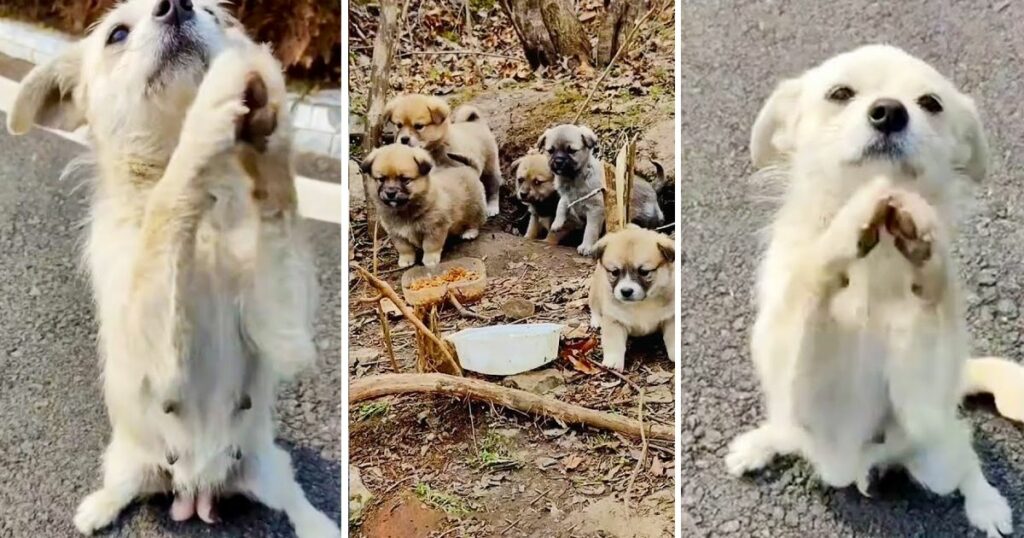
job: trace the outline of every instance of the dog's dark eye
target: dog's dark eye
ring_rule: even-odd
[[[650,276],[653,272],[653,270],[644,268],[640,268],[639,267],[638,272],[640,276],[646,278]]]
[[[918,99],[917,102],[920,107],[931,114],[937,114],[943,112],[943,107],[937,96],[933,94],[925,94]]]
[[[620,269],[609,269],[609,273],[610,273],[612,277],[618,278],[621,272]]]
[[[830,89],[826,96],[827,99],[834,102],[841,103],[851,100],[856,94],[853,89],[847,86],[840,85]]]
[[[423,129],[424,128],[424,124],[415,124],[414,127],[414,129],[418,131]]]
[[[107,45],[110,45],[120,43],[126,40],[130,32],[129,28],[123,24],[119,24],[112,29],[107,40]]]

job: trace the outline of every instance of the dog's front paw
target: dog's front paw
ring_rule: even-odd
[[[965,508],[967,517],[971,524],[985,533],[990,538],[998,538],[1012,534],[1012,511],[1006,500],[994,487],[988,484],[984,491],[965,496]]]
[[[874,209],[868,221],[861,226],[857,243],[857,257],[862,258],[868,255],[874,248],[879,243],[881,230],[891,212],[891,205],[892,199],[888,196],[884,196],[875,202]]]
[[[324,514],[314,510],[311,510],[293,523],[297,538],[339,538],[341,534],[339,526]]]
[[[442,255],[443,254],[439,251],[435,252],[424,252],[423,259],[423,265],[427,267],[435,267],[440,263]]]
[[[111,495],[105,490],[99,490],[86,497],[79,506],[73,520],[75,526],[82,534],[89,535],[111,524],[117,517],[123,508],[121,501]]]
[[[258,151],[262,152],[266,150],[268,138],[276,131],[277,127],[278,104],[270,99],[268,87],[262,76],[257,71],[247,73],[246,84],[243,96],[243,102],[248,110],[238,121],[236,137],[239,142],[250,144]]]
[[[741,476],[746,473],[759,470],[767,465],[774,457],[776,453],[768,439],[768,433],[763,426],[757,429],[742,434],[734,439],[729,446],[725,461],[727,471],[734,476]]]
[[[416,262],[416,257],[413,253],[413,255],[400,254],[398,261],[398,266],[401,268],[405,268],[413,266]]]
[[[615,357],[607,355],[602,359],[602,364],[604,367],[618,371],[622,372],[625,368],[625,359],[624,355]]]
[[[486,205],[486,213],[487,217],[493,217],[499,214],[500,210],[499,202],[497,198],[488,201]]]
[[[585,256],[589,256],[593,253],[594,249],[594,244],[582,243],[577,248],[577,252],[581,255]]]
[[[907,191],[897,191],[890,200],[890,208],[885,223],[885,228],[894,238],[895,246],[912,265],[921,266],[931,258],[935,226],[937,219],[934,209],[918,194]]]
[[[460,237],[464,240],[473,240],[479,236],[479,229],[475,228],[471,228],[473,229],[469,229],[462,233]]]

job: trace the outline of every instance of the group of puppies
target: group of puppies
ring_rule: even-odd
[[[558,245],[575,231],[583,232],[577,252],[599,260],[592,278],[590,298],[593,325],[601,328],[605,366],[624,369],[626,338],[660,332],[674,361],[674,240],[653,230],[665,221],[653,186],[636,177],[630,201],[632,223],[625,229],[605,236],[605,206],[600,192],[604,185],[604,165],[597,156],[598,138],[587,126],[565,124],[548,129],[539,137],[535,150],[514,162],[517,197],[527,205],[531,217],[525,237],[538,240],[542,231],[548,244]],[[361,163],[361,170],[375,181],[377,217],[399,255],[399,267],[413,266],[422,250],[422,264],[430,268],[440,263],[446,241],[453,236],[467,241],[477,237],[487,218],[499,214],[499,191],[503,182],[497,143],[480,111],[466,105],[453,109],[440,97],[407,93],[395,98],[384,107],[383,120],[397,126],[396,142],[372,150]]]
[[[777,455],[798,454],[806,458],[824,482],[835,487],[855,485],[867,495],[873,473],[892,467],[904,467],[917,483],[938,494],[961,493],[969,522],[991,538],[1012,533],[1012,512],[1005,498],[986,480],[967,425],[958,415],[958,406],[965,393],[993,392],[1001,414],[1024,420],[1024,373],[1019,365],[1002,359],[969,359],[967,326],[960,282],[951,252],[957,208],[964,200],[964,186],[983,180],[988,166],[988,146],[974,102],[931,66],[901,50],[875,44],[842,54],[776,86],[753,125],[750,146],[754,166],[784,185],[785,192],[770,228],[770,240],[757,279],[758,315],[752,332],[751,353],[765,396],[766,422],[734,439],[725,460],[729,471],[737,475],[763,468]]]

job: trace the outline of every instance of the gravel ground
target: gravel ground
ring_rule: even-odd
[[[80,228],[86,209],[85,190],[57,180],[66,162],[83,149],[40,130],[24,137],[16,138],[0,133],[0,472],[0,537],[60,537],[77,535],[70,522],[79,501],[99,485],[100,456],[110,433],[100,390],[91,299],[86,278],[78,269]],[[320,371],[291,386],[279,397],[279,439],[291,452],[300,480],[314,505],[340,521],[340,374],[339,370],[340,282],[340,239],[338,226],[317,223],[313,228],[322,292],[318,331],[323,363]],[[131,507],[105,536],[144,537],[181,536],[294,536],[285,516],[241,499],[228,502],[221,511],[225,522],[212,529],[196,521],[177,525],[167,516],[170,498],[159,498]]]
[[[967,524],[960,497],[939,497],[925,493],[904,477],[886,478],[874,500],[862,499],[855,490],[828,490],[814,481],[805,463],[788,459],[753,477],[741,480],[727,476],[722,462],[729,440],[762,420],[760,399],[747,348],[753,316],[751,289],[759,249],[756,232],[768,223],[771,207],[759,201],[748,180],[751,174],[747,146],[750,128],[760,105],[780,78],[795,75],[834,54],[874,41],[895,44],[930,62],[975,98],[987,125],[992,152],[990,176],[975,189],[976,209],[963,224],[956,254],[969,297],[969,322],[975,353],[1021,357],[1022,326],[1018,311],[1024,303],[1024,279],[1018,270],[1024,259],[1024,210],[1020,184],[1024,162],[1024,133],[1021,128],[1022,62],[1024,44],[1024,3],[1005,1],[910,0],[901,2],[845,1],[687,1],[683,3],[682,54],[683,155],[682,240],[687,263],[683,268],[682,496],[684,536],[943,536],[979,536]],[[973,401],[966,407],[986,473],[1014,507],[1016,527],[1024,529],[1024,440],[1021,428],[995,416],[990,402]]]

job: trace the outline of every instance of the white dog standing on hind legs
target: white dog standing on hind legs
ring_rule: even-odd
[[[266,48],[254,45],[216,0],[130,0],[113,9],[88,36],[53,61],[34,70],[24,79],[8,120],[11,132],[24,133],[34,124],[69,128],[89,123],[96,170],[86,253],[96,302],[105,399],[113,433],[103,461],[103,486],[81,502],[73,522],[84,535],[109,526],[133,500],[157,493],[174,492],[171,518],[216,521],[216,497],[240,493],[287,514],[299,538],[340,537],[338,524],[314,508],[295,479],[289,455],[274,443],[273,409],[278,385],[316,362],[312,323],[316,307],[315,272],[297,214],[285,89],[281,68]]]
[[[919,483],[937,494],[961,493],[970,523],[993,538],[1012,531],[1010,505],[984,477],[967,424],[957,416],[969,346],[964,308],[950,250],[957,207],[965,183],[985,177],[988,147],[973,102],[930,66],[896,48],[870,45],[833,58],[798,77],[781,83],[766,103],[752,129],[751,148],[754,165],[781,179],[785,192],[770,229],[770,242],[757,281],[758,316],[752,332],[751,354],[766,398],[767,422],[733,440],[725,464],[735,476],[762,468],[779,454],[798,454],[808,459],[821,479],[833,487],[856,485],[864,492],[873,467],[902,466]]]

